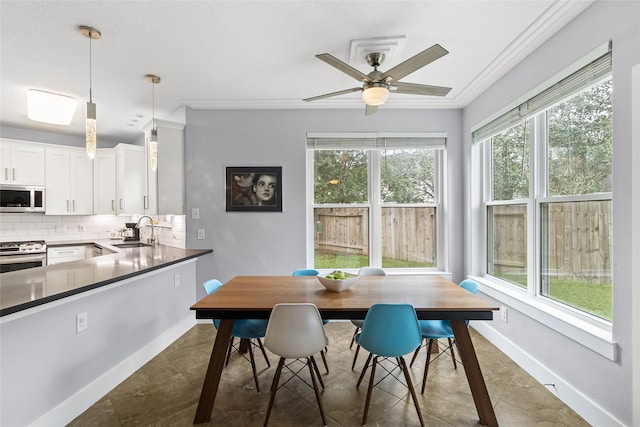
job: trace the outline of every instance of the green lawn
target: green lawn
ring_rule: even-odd
[[[369,266],[369,261],[367,256],[350,254],[316,253],[314,261],[314,268],[319,269],[357,268]],[[433,267],[433,265],[429,263],[421,263],[387,258],[383,258],[382,265],[385,268],[406,268]]]
[[[607,320],[612,320],[612,288],[611,284],[596,284],[586,283],[578,281],[555,278],[551,278],[549,288],[549,297],[558,301],[587,312]],[[495,276],[504,280],[526,288],[526,276],[523,274],[516,274],[502,273]]]

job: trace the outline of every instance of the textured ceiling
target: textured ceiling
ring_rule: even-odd
[[[453,87],[445,98],[396,94],[370,119],[375,120],[385,108],[462,108],[584,9],[590,1],[376,1],[0,1],[1,125],[75,135],[84,134],[84,105],[89,95],[89,40],[78,32],[78,25],[90,25],[102,31],[102,38],[92,42],[93,100],[97,105],[99,139],[126,143],[138,138],[151,117],[152,89],[144,74],[158,74],[163,81],[155,87],[155,118],[167,118],[184,105],[194,108],[363,108],[359,92],[305,104],[301,99],[358,86],[359,82],[314,57],[325,52],[349,63],[351,40],[402,35],[405,41],[380,68],[382,72],[438,42],[451,53],[402,79],[406,82]],[[78,98],[79,104],[71,126],[46,125],[26,119],[26,90],[32,88],[54,92]],[[371,69],[360,62],[352,65],[367,74]]]

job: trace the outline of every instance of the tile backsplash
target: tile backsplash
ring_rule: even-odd
[[[110,239],[113,232],[119,232],[124,226],[124,222],[137,222],[139,216],[92,215],[86,216],[62,216],[38,214],[0,213],[0,242],[35,240],[44,240],[48,242],[81,241]],[[158,220],[155,230],[160,243],[171,246],[185,248],[186,242],[185,215],[174,215],[172,216],[153,216]],[[141,226],[141,239],[145,239],[151,235],[151,226]],[[148,219],[144,219],[143,225],[148,224]]]

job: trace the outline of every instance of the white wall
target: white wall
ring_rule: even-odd
[[[493,322],[482,325],[504,341],[505,348],[518,349],[523,359],[529,358],[557,379],[567,385],[566,392],[571,395],[577,411],[595,425],[615,424],[632,425],[632,308],[631,299],[632,287],[639,285],[632,274],[632,244],[629,231],[638,220],[632,216],[632,165],[631,67],[640,62],[640,2],[597,1],[467,107],[463,113],[464,171],[471,168],[471,141],[470,132],[474,126],[602,44],[613,40],[613,77],[614,85],[613,108],[614,119],[613,192],[613,339],[618,345],[619,353],[618,360],[611,361],[515,310],[510,310],[509,323]],[[471,231],[484,228],[473,211],[478,208],[469,202],[475,198],[475,190],[471,183],[471,175],[467,174],[465,179],[466,209],[465,225],[466,271],[471,274],[479,274],[483,264],[472,262],[471,252],[483,250],[481,240]]]
[[[457,110],[392,110],[382,107],[374,116],[364,117],[364,110],[188,110],[185,132],[187,166],[187,248],[214,248],[213,263],[198,266],[198,282],[214,277],[224,281],[241,274],[290,274],[295,269],[305,266],[307,208],[306,181],[306,132],[402,131],[434,131],[447,133],[448,169],[449,192],[446,196],[448,203],[446,210],[449,227],[449,269],[457,280],[462,277],[462,234],[459,225],[462,217],[462,204],[460,162],[460,128],[461,112]],[[283,213],[225,212],[225,170],[226,166],[282,166],[283,182]],[[200,209],[200,220],[192,220],[190,213],[192,208]],[[206,229],[206,240],[196,240],[198,228]],[[204,297],[204,291],[199,290],[199,295]]]
[[[45,305],[0,318],[0,334],[2,341],[0,348],[0,425],[5,426],[57,426],[67,424],[195,324],[194,314],[188,309],[195,301],[196,260],[190,260],[185,262]],[[80,313],[88,313],[88,330],[76,334],[76,315]],[[182,286],[174,287],[174,274],[179,274]]]

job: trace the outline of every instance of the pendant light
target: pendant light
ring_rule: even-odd
[[[149,163],[152,171],[155,172],[157,169],[158,152],[158,148],[157,131],[155,123],[155,85],[160,83],[161,79],[158,75],[148,74],[145,77],[148,82],[152,83],[152,118],[150,135],[149,146]]]
[[[94,38],[97,40],[101,38],[101,32],[91,26],[79,26],[80,33],[89,39],[89,92],[90,98],[86,105],[86,151],[89,158],[92,159],[96,156],[96,106],[92,101],[92,62],[91,42]]]

